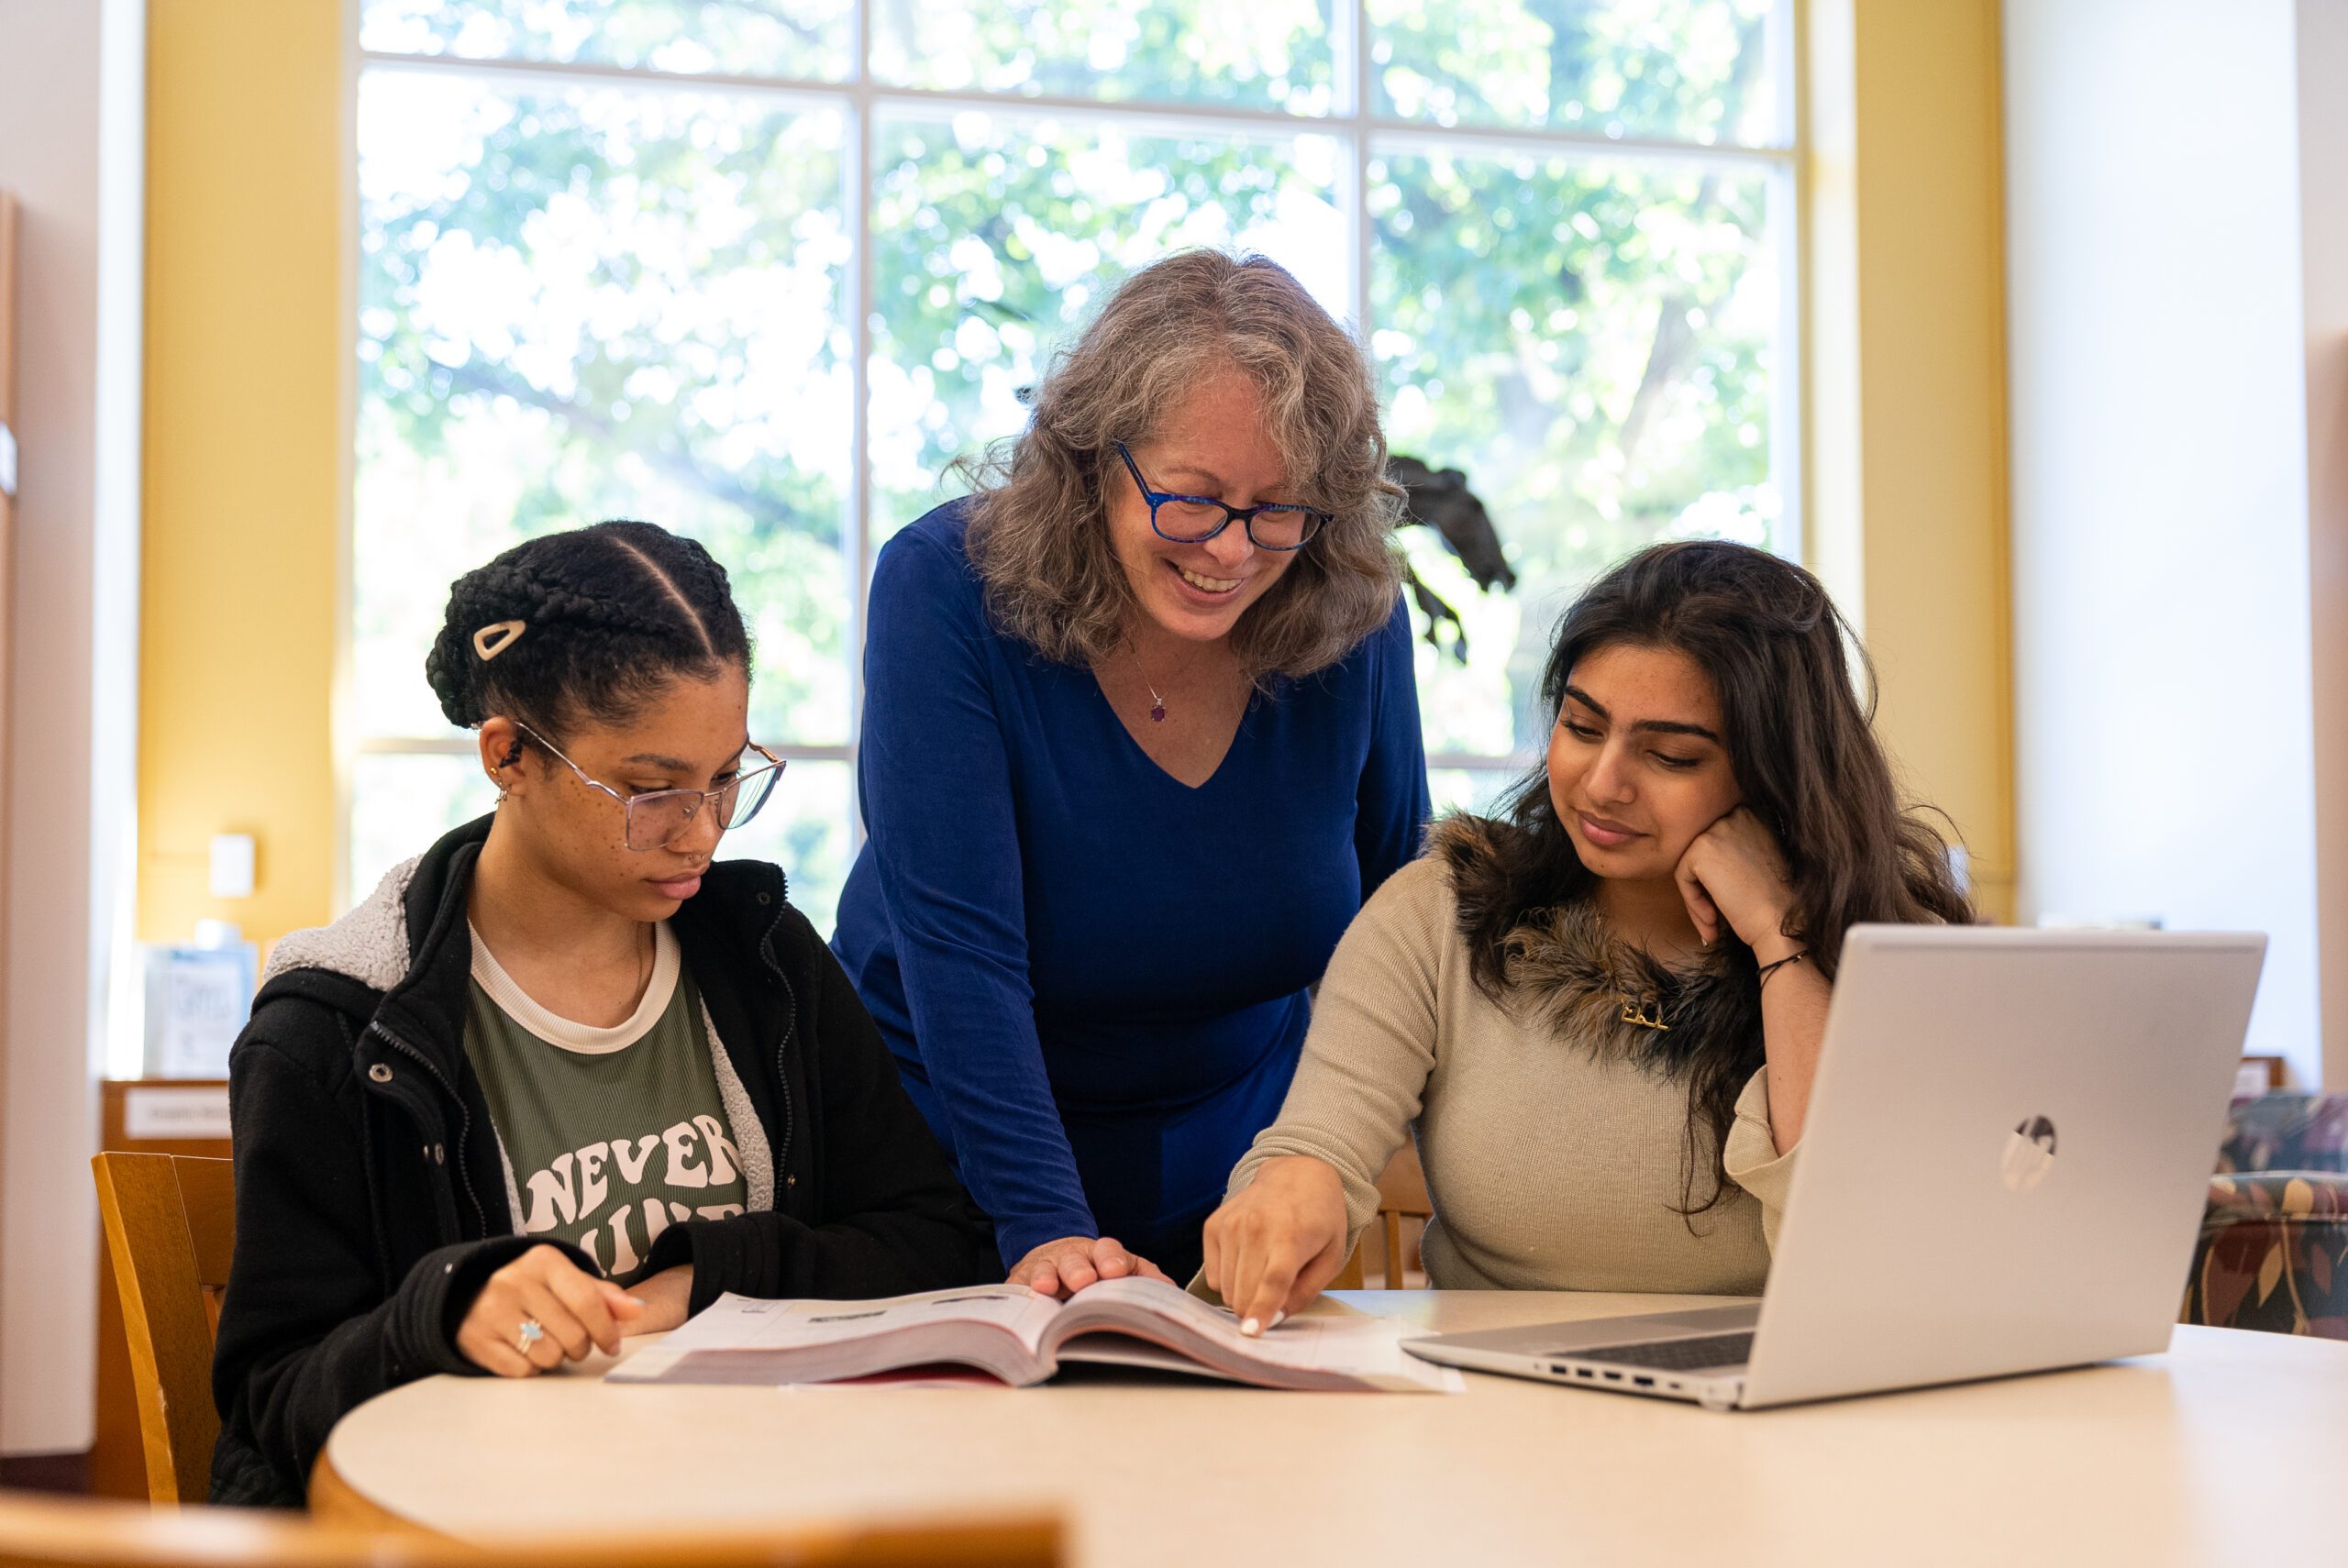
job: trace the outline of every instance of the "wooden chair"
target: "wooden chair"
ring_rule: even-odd
[[[1379,1214],[1384,1251],[1384,1289],[1405,1289],[1410,1250],[1405,1249],[1403,1221],[1410,1218],[1423,1222],[1433,1216],[1431,1203],[1415,1146],[1406,1143],[1380,1176]],[[1357,1289],[1366,1287],[1364,1254],[1367,1237],[1328,1288]]]
[[[212,1454],[220,1427],[209,1382],[221,1293],[227,1284],[234,1241],[232,1165],[228,1160],[117,1152],[96,1154],[93,1162],[103,1222],[127,1340],[150,1497],[157,1504],[200,1502],[208,1496]]]
[[[0,1493],[0,1568],[1052,1568],[1062,1561],[1059,1526],[1045,1518],[875,1526],[815,1524],[713,1534],[682,1529],[655,1535],[583,1539],[549,1536],[509,1541],[460,1541],[430,1533],[381,1533],[318,1524],[300,1515],[200,1506],[161,1510],[136,1504]]]

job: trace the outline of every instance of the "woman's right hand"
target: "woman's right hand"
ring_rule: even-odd
[[[1009,1271],[1007,1283],[1024,1285],[1041,1293],[1063,1298],[1099,1281],[1133,1276],[1167,1280],[1168,1276],[1153,1264],[1124,1249],[1113,1238],[1072,1236],[1047,1242],[1031,1250]]]
[[[491,1275],[459,1327],[455,1346],[470,1362],[496,1375],[525,1378],[594,1352],[618,1353],[624,1325],[642,1314],[645,1306],[615,1283],[586,1274],[555,1247],[539,1244]],[[525,1343],[522,1324],[536,1321],[540,1336]]]
[[[1336,1276],[1346,1263],[1346,1215],[1343,1185],[1335,1167],[1315,1156],[1293,1155],[1267,1160],[1248,1186],[1232,1196],[1207,1220],[1204,1234],[1204,1275],[1241,1320],[1242,1332],[1256,1334],[1304,1306]]]

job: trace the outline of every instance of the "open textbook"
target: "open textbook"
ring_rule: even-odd
[[[1401,1324],[1354,1313],[1301,1315],[1255,1339],[1241,1335],[1233,1314],[1161,1281],[1128,1278],[1095,1284],[1063,1303],[1018,1285],[982,1286],[875,1300],[754,1299],[728,1293],[658,1344],[636,1353],[607,1375],[607,1381],[722,1384],[823,1383],[947,1363],[974,1367],[1017,1386],[1043,1382],[1069,1361],[1157,1368],[1281,1389],[1448,1391],[1463,1386],[1458,1374],[1404,1353]]]

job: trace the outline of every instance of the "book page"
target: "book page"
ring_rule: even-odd
[[[1008,1334],[1032,1356],[1059,1309],[1058,1302],[1020,1286],[996,1284],[872,1300],[758,1299],[727,1293],[660,1342],[630,1357],[609,1375],[610,1381],[659,1381],[688,1356],[737,1353],[768,1353],[764,1364],[829,1368],[824,1350],[914,1337],[929,1347],[967,1343],[975,1347],[997,1334]]]
[[[1061,1364],[1134,1368],[1227,1383],[1243,1383],[1246,1381],[1191,1355],[1120,1331],[1099,1331],[1077,1337],[1060,1346],[1057,1357]]]
[[[1401,1347],[1407,1333],[1403,1324],[1355,1313],[1300,1316],[1253,1338],[1241,1334],[1235,1314],[1165,1282],[1129,1277],[1091,1286],[1064,1304],[1047,1339],[1065,1360],[1096,1359],[1091,1346],[1069,1342],[1082,1335],[1109,1331],[1142,1334],[1225,1372],[1246,1375],[1247,1367],[1299,1375],[1316,1383],[1335,1379],[1357,1380],[1366,1386],[1402,1389],[1455,1390],[1465,1386],[1456,1371],[1410,1356]]]

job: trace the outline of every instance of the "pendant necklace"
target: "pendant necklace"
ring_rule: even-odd
[[[635,995],[639,1006],[648,986],[654,956],[657,950],[657,940],[650,924],[639,927],[649,940],[644,944],[654,951],[639,951],[637,957],[637,978]]]
[[[1668,1032],[1672,1027],[1666,1011],[1664,997],[1658,992],[1640,990],[1636,992],[1623,983],[1611,954],[1607,963],[1608,979],[1622,1005],[1618,1017],[1623,1023],[1655,1032]]]
[[[1634,997],[1628,990],[1617,990],[1617,996],[1622,1004],[1622,1010],[1618,1016],[1620,1021],[1651,1031],[1668,1032],[1672,1025],[1667,1021],[1660,997]]]
[[[1146,688],[1149,690],[1152,701],[1149,716],[1153,723],[1163,724],[1167,716],[1166,701],[1150,679],[1136,646],[1128,635],[1126,641],[1128,648],[1133,655],[1137,673],[1141,674]]]

